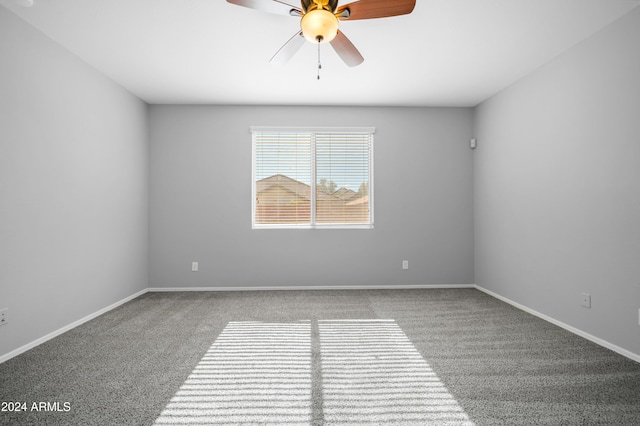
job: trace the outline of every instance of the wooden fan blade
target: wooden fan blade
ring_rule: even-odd
[[[301,31],[297,33],[282,46],[275,55],[271,58],[270,63],[277,65],[282,65],[289,61],[298,51],[306,41],[306,40]]]
[[[337,35],[330,43],[336,52],[341,58],[349,67],[353,67],[359,65],[365,60],[357,49],[345,35],[340,31],[338,31]]]
[[[292,10],[297,11],[299,16],[302,12],[300,7],[289,4],[285,1],[275,0],[227,0],[229,3],[253,9],[265,12],[277,14],[290,15]]]
[[[411,13],[415,6],[416,0],[360,0],[339,7],[336,12],[336,16],[342,14],[340,20],[353,20],[379,18],[397,16]],[[350,10],[348,16],[342,12],[346,9]]]

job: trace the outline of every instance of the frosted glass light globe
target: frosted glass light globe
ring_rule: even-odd
[[[327,43],[332,41],[337,34],[338,28],[338,20],[335,15],[327,10],[321,9],[315,9],[305,14],[302,18],[300,23],[303,35],[308,40],[313,43]]]

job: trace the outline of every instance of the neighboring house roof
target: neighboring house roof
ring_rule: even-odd
[[[350,189],[343,187],[342,187],[335,191],[332,195],[339,198],[343,200],[347,200],[354,197],[354,196],[358,194],[354,191]]]
[[[278,174],[256,181],[256,194],[263,192],[274,186],[279,186],[299,196],[308,200],[310,199],[310,186],[281,174]]]
[[[349,206],[355,205],[368,203],[368,195],[364,195],[366,196],[361,197],[347,203],[346,205]]]
[[[283,188],[309,201],[311,197],[311,186],[281,174],[277,174],[260,180],[256,181],[256,194],[259,194],[275,185]],[[319,191],[316,195],[317,199],[325,201],[334,200],[342,200],[342,198],[335,197],[333,195],[323,191]]]

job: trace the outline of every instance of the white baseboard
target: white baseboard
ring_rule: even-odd
[[[6,354],[0,356],[0,364],[35,347],[76,327],[101,315],[113,309],[148,292],[149,290],[145,289],[136,293],[95,312],[61,328],[33,341],[14,350]]]
[[[640,355],[627,350],[607,341],[592,335],[575,327],[569,325],[555,319],[511,300],[498,294],[477,285],[474,285],[476,289],[508,304],[557,326],[606,348],[637,362],[640,362]]]
[[[476,288],[474,284],[448,284],[446,285],[392,285],[370,286],[275,286],[261,286],[239,287],[155,287],[146,289],[150,292],[192,292],[239,291],[273,291],[296,290],[374,290],[413,289],[442,289],[465,288]]]

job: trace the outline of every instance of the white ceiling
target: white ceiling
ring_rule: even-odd
[[[34,0],[33,8],[21,7],[20,0],[0,0],[0,4],[10,9],[54,40],[148,103],[333,105],[475,106],[639,5],[640,0],[418,0],[414,12],[407,16],[340,23],[340,27],[365,57],[365,63],[352,69],[344,65],[329,45],[323,45],[321,52],[323,68],[320,81],[316,80],[317,47],[308,42],[286,66],[269,65],[268,60],[299,28],[299,18],[264,13],[230,4],[223,0]]]

